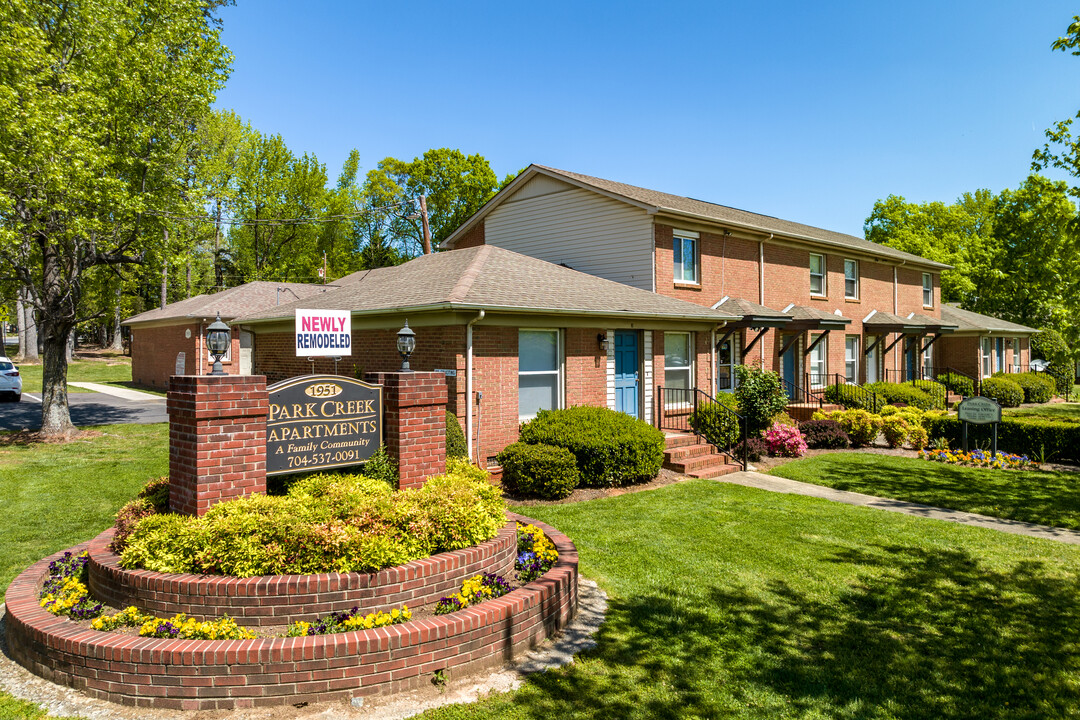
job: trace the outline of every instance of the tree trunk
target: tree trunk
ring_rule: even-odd
[[[117,351],[122,351],[123,347],[122,342],[121,310],[122,290],[122,286],[118,286],[116,292],[116,302],[114,314],[114,320],[112,340],[110,349]]]
[[[186,292],[185,299],[191,299],[191,262],[188,258],[186,265]]]
[[[68,333],[65,354],[66,363],[71,363],[74,359],[74,352],[76,336],[76,328],[73,327]]]
[[[69,285],[63,282],[59,249],[44,239],[41,241],[43,278],[41,300],[43,308],[41,326],[44,343],[44,354],[42,388],[42,418],[41,433],[48,438],[68,435],[75,429],[71,421],[67,393],[67,356],[69,337],[75,326],[76,310],[81,299],[81,289],[77,282]]]
[[[24,296],[24,302],[23,306],[24,316],[23,324],[25,329],[25,342],[23,348],[23,361],[30,361],[35,362],[40,359],[39,347],[40,343],[39,334],[39,327],[36,316],[35,307],[31,301],[29,293]]]
[[[23,292],[20,288],[16,306],[17,341],[18,341],[17,357],[20,361],[24,357],[26,342],[26,327],[24,311]]]

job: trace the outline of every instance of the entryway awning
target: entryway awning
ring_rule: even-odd
[[[713,306],[713,309],[741,317],[741,319],[728,322],[725,327],[730,329],[755,328],[786,327],[793,320],[792,316],[741,298],[733,298],[726,296]]]
[[[784,329],[796,331],[839,330],[845,330],[852,320],[841,315],[816,308],[791,304],[784,308],[783,313],[792,316],[792,321]]]
[[[865,334],[872,335],[897,333],[904,334],[923,334],[927,332],[923,323],[886,312],[874,310],[862,322]]]
[[[926,315],[913,313],[907,317],[909,322],[918,322],[922,324],[924,333],[937,335],[951,333],[957,330],[958,326],[954,323],[950,323],[939,318],[934,318]]]

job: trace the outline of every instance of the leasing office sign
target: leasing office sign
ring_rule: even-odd
[[[350,311],[324,310],[306,310],[296,309],[295,314],[295,348],[297,357],[315,357],[319,356],[336,357],[351,355],[351,315]]]

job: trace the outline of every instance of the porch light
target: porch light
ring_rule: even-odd
[[[403,359],[401,370],[403,372],[412,372],[410,368],[409,359],[415,348],[416,340],[414,331],[410,329],[406,320],[405,325],[397,334],[397,339],[396,346]]]
[[[597,336],[598,346],[600,351],[603,352],[606,350],[606,335],[603,333],[598,333]]]
[[[231,338],[229,326],[222,321],[218,312],[216,320],[208,327],[206,339],[207,347],[214,360],[211,375],[226,375],[221,364],[221,358],[226,355]]]

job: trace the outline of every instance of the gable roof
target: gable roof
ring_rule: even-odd
[[[223,321],[249,313],[306,298],[336,287],[336,285],[320,285],[300,283],[284,283],[264,281],[255,281],[214,293],[200,295],[139,314],[124,320],[122,324],[131,325],[172,320],[213,319],[220,311]]]
[[[960,308],[956,305],[944,303],[941,309],[942,319],[957,327],[957,332],[967,332],[974,331],[996,333],[1037,333],[1037,329],[1014,323]]]
[[[356,314],[379,314],[404,311],[484,309],[490,311],[543,313],[557,315],[595,315],[649,318],[661,317],[722,323],[735,317],[731,314],[639,289],[490,245],[421,256],[401,265],[367,271],[346,285],[318,296],[316,303],[308,299],[256,311],[238,318],[239,322],[254,323],[292,317],[296,308],[349,310]]]
[[[832,246],[937,269],[949,269],[951,266],[850,235],[691,198],[647,189],[627,184],[544,166],[533,164],[495,196],[446,239],[440,247],[452,248],[457,239],[511,195],[522,185],[537,174],[546,175],[640,207],[651,213],[663,212],[701,221],[716,223],[762,233],[774,234],[819,245]]]

